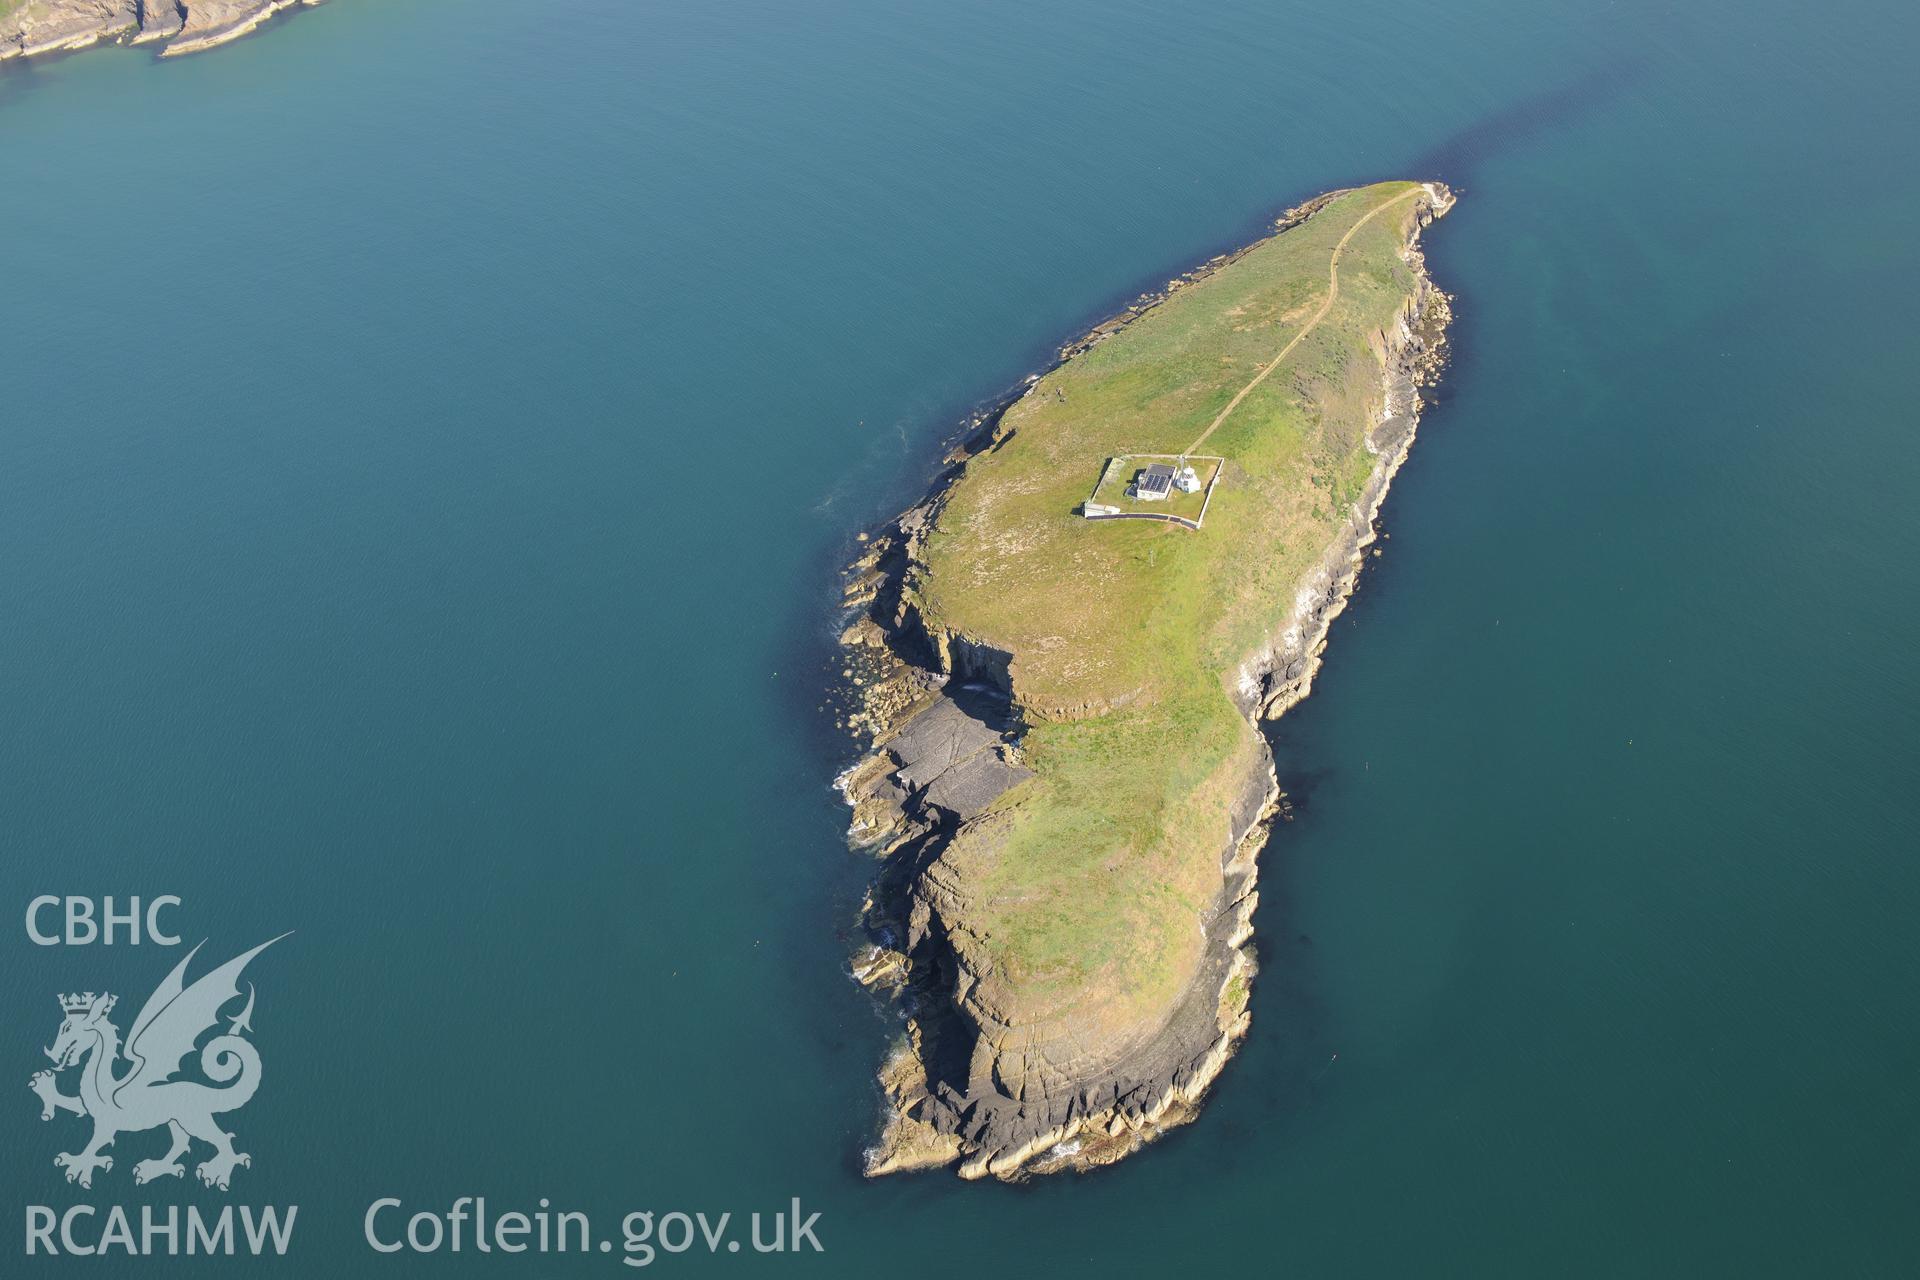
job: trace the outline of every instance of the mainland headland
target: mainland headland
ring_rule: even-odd
[[[1111,1163],[1191,1117],[1247,1029],[1257,858],[1282,799],[1259,719],[1281,715],[1308,693],[1332,619],[1345,607],[1392,478],[1412,445],[1424,387],[1442,365],[1449,301],[1427,278],[1419,232],[1454,203],[1439,183],[1393,182],[1329,193],[1288,212],[1271,235],[1182,276],[1063,349],[1060,362],[980,420],[928,497],[871,538],[849,575],[846,645],[866,755],[842,776],[855,841],[880,856],[855,976],[897,997],[905,1026],[879,1073],[886,1102],[870,1174],[958,1163],[961,1175],[1011,1177]],[[1170,522],[1181,502],[1200,520]]]
[[[160,56],[174,56],[212,48],[250,33],[275,14],[298,5],[318,5],[324,0],[0,0],[0,61],[82,49],[104,42],[160,45]]]

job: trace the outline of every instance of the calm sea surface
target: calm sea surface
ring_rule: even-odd
[[[336,1],[217,54],[168,63],[116,49],[0,72],[0,1081],[0,1272],[200,1275],[189,1263],[22,1259],[26,1205],[298,1204],[293,1253],[225,1275],[617,1275],[620,1256],[376,1258],[360,1240],[369,1202],[583,1208],[610,1237],[626,1210],[821,1211],[819,1258],[719,1257],[744,1274],[1911,1275],[1920,1267],[1920,931],[1915,809],[1920,456],[1913,405],[1920,20],[1911,5],[1525,0],[1274,3],[501,0]],[[1389,503],[1386,548],[1339,626],[1319,689],[1274,737],[1299,813],[1266,855],[1254,1032],[1199,1123],[1112,1172],[1015,1188],[856,1174],[878,1108],[870,1074],[890,1028],[841,972],[866,863],[846,852],[830,780],[845,751],[823,714],[836,570],[858,532],[920,491],[955,420],[1131,293],[1255,233],[1278,208],[1325,188],[1394,177],[1447,179],[1463,200],[1429,236],[1431,267],[1458,299],[1457,358]],[[129,1178],[160,1136],[125,1137],[90,1194],[59,1180],[81,1122],[42,1123],[26,1085],[72,988],[118,990],[126,1022],[179,951],[32,946],[21,917],[36,893],[182,896],[173,923],[217,960],[292,928],[251,970],[266,1087],[230,1124],[255,1159],[228,1194]]]

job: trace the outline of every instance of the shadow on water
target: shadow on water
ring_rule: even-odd
[[[1632,58],[1589,71],[1558,87],[1524,97],[1477,118],[1418,155],[1409,166],[1409,174],[1441,179],[1457,186],[1472,180],[1480,163],[1560,129],[1622,95],[1643,79],[1647,69],[1643,61]]]

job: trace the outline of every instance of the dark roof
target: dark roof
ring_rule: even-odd
[[[1153,464],[1142,470],[1136,486],[1143,492],[1163,493],[1170,489],[1174,476],[1174,470],[1172,466],[1164,464]]]

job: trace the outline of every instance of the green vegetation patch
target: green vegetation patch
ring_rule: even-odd
[[[1393,182],[1340,194],[1301,225],[1263,242],[1212,275],[1181,288],[1116,334],[1046,375],[1007,415],[1004,444],[972,461],[948,497],[909,589],[931,625],[1011,652],[1014,694],[1030,726],[1023,748],[1038,776],[982,836],[958,838],[946,857],[974,886],[980,916],[968,921],[992,966],[1031,1007],[1067,1008],[1120,992],[1138,1009],[1163,1004],[1191,974],[1200,946],[1196,919],[1217,892],[1229,815],[1258,758],[1258,739],[1229,696],[1234,671],[1285,622],[1304,576],[1327,553],[1375,463],[1367,438],[1382,392],[1382,335],[1412,298],[1419,283],[1403,252],[1417,187]],[[1095,500],[1130,509],[1174,510],[1106,494],[1132,480],[1136,454],[1183,455],[1241,393],[1246,394],[1203,443],[1223,461],[1202,532],[1158,521],[1084,519],[1078,514],[1108,459],[1118,459]],[[1327,304],[1332,254],[1351,230],[1339,260],[1339,297],[1283,361],[1274,361]]]

